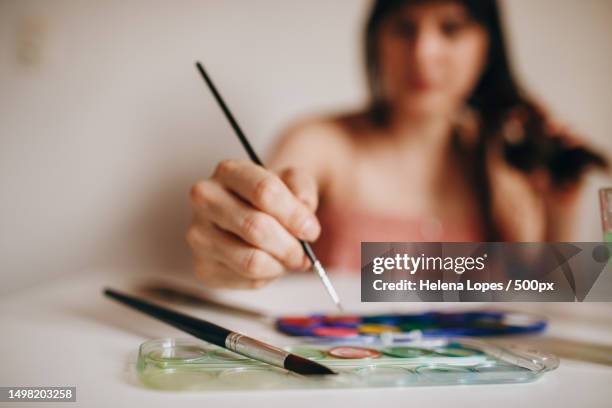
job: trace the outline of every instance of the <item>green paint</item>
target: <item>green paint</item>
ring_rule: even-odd
[[[423,330],[435,328],[439,328],[437,326],[429,322],[420,322],[416,321],[414,322],[408,322],[400,324],[399,327],[402,332],[409,332],[415,330]]]
[[[325,353],[320,350],[314,348],[302,347],[286,347],[285,349],[291,353],[295,354],[308,359],[313,360],[322,360],[327,357]]]
[[[401,358],[416,358],[432,354],[433,353],[429,350],[419,348],[402,346],[396,347],[389,347],[382,350],[384,354],[389,356]]]

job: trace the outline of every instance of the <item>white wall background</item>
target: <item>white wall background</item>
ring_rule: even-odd
[[[217,160],[226,157],[244,157],[240,146],[196,73],[193,62],[201,58],[258,149],[264,151],[282,128],[301,115],[359,106],[364,95],[361,73],[360,35],[369,0],[256,0],[159,1],[0,0],[0,294],[67,274],[102,267],[167,270],[172,273],[189,269],[189,255],[182,236],[190,218],[186,192],[194,181],[209,174]],[[612,157],[612,49],[612,2],[605,0],[505,0],[504,4],[515,65],[525,83],[563,120],[571,125],[607,154]],[[596,188],[611,181],[593,177],[584,200],[579,235],[580,240],[600,240]]]

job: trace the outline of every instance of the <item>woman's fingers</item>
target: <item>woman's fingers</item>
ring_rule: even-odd
[[[277,175],[251,162],[245,161],[225,160],[218,165],[213,178],[217,180],[224,186],[263,212],[278,220],[291,234],[298,238],[311,241],[316,239],[320,232],[319,222],[313,213],[306,205],[296,198]]]
[[[224,161],[217,167],[214,176],[193,186],[191,192],[194,220],[187,234],[187,239],[192,249],[197,275],[209,285],[217,287],[252,288],[261,286],[283,274],[287,270],[307,269],[310,264],[298,239],[314,240],[319,236],[320,226],[314,214],[318,202],[316,181],[306,174],[293,170],[285,170],[280,177],[262,167],[246,161]]]
[[[201,220],[200,224],[210,222],[223,230],[228,231],[243,239],[247,243],[266,252],[277,259],[289,269],[304,269],[304,255],[303,250],[297,239],[293,236],[272,216],[250,206],[230,192],[217,182],[207,180],[199,183],[192,190],[192,200],[196,217]]]
[[[247,244],[231,234],[211,224],[198,224],[191,227],[188,233],[188,240],[194,251],[203,256],[220,262],[233,273],[250,280],[268,280],[277,278],[284,273],[285,267],[271,255],[260,249]]]
[[[524,173],[508,164],[502,155],[499,146],[490,146],[487,156],[486,164],[491,183],[491,203],[494,220],[501,232],[503,240],[519,242],[537,242],[545,240],[545,209],[541,194],[537,191],[532,182]]]
[[[297,199],[301,201],[310,211],[314,213],[318,206],[318,189],[316,181],[309,173],[295,168],[289,168],[282,171],[279,175],[281,179]]]

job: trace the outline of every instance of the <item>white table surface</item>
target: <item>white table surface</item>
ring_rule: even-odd
[[[560,367],[534,383],[515,385],[489,385],[337,390],[300,390],[233,392],[191,392],[179,393],[155,391],[143,388],[129,372],[138,346],[145,339],[174,336],[186,337],[176,330],[104,298],[100,292],[105,285],[121,289],[146,278],[124,278],[122,271],[102,271],[77,274],[3,297],[0,301],[1,348],[0,386],[52,386],[69,385],[77,387],[77,403],[64,403],[68,406],[101,407],[190,407],[243,406],[256,407],[369,406],[373,405],[423,407],[457,406],[462,407],[597,407],[612,406],[612,366],[562,359]],[[220,292],[223,299],[262,310],[274,315],[332,310],[319,281],[312,274],[285,278],[259,291]],[[546,314],[552,320],[547,335],[612,346],[612,307],[608,304],[506,304],[493,306],[514,309],[521,308]],[[450,307],[454,305],[417,303],[392,304],[388,303],[366,304],[359,301],[359,281],[357,276],[335,276],[334,281],[347,309],[352,312],[410,311]],[[233,329],[262,338],[282,341],[282,337],[264,322],[216,310],[179,307]],[[462,308],[480,306],[463,304]],[[18,407],[28,406],[17,402]]]

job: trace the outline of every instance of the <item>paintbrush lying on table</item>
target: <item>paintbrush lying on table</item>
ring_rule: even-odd
[[[303,375],[319,375],[336,374],[334,371],[323,365],[252,338],[232,331],[207,321],[190,316],[111,289],[105,289],[103,294],[132,308],[140,311],[152,317],[205,341],[253,359],[273,365]]]

